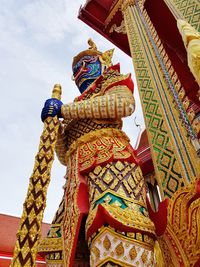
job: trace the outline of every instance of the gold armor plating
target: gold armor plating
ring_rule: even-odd
[[[94,142],[100,135],[102,139],[105,137],[111,137],[115,138],[119,137],[123,139],[123,143],[127,145],[129,139],[126,135],[126,134],[121,131],[117,130],[119,129],[109,128],[111,129],[108,128],[104,129],[100,129],[90,133],[88,133],[82,136],[72,143],[70,147],[67,152],[64,150],[62,150],[62,146],[63,144],[62,142],[63,140],[61,135],[61,147],[59,143],[59,137],[58,139],[57,146],[56,144],[57,149],[57,153],[60,161],[65,165],[66,165],[67,160],[73,152],[81,146],[83,146],[87,143]]]
[[[112,162],[105,165],[107,166],[98,166],[92,171],[87,174],[87,179],[89,187],[89,193],[90,203],[93,203],[97,201],[101,198],[107,193],[113,193],[117,196],[122,198],[131,209],[132,202],[136,204],[134,205],[139,205],[146,208],[145,192],[144,194],[145,186],[143,176],[140,168],[136,164],[132,163],[131,164],[127,162],[118,161],[116,162]],[[92,186],[96,183],[96,187]]]

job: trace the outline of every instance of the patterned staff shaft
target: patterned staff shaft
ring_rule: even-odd
[[[13,259],[10,267],[31,267],[36,266],[37,247],[41,236],[41,228],[44,211],[46,205],[46,201],[47,189],[50,181],[50,177],[51,169],[54,158],[54,151],[58,132],[59,124],[59,120],[57,116],[53,117],[49,117],[45,120],[42,134],[40,138],[40,142],[38,152],[35,158],[35,162],[33,172],[30,178],[28,190],[26,198],[23,207],[23,212],[17,234],[17,238],[14,251]],[[53,87],[52,98],[61,99],[61,86],[57,84]]]

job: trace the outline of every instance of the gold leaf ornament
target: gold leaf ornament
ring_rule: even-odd
[[[115,251],[118,257],[119,256],[123,256],[124,254],[124,249],[123,244],[124,243],[120,242],[115,249]]]
[[[130,251],[129,250],[129,255],[132,261],[133,260],[137,257],[137,252],[135,248],[136,247],[132,247]]]
[[[103,242],[103,245],[106,250],[109,250],[111,246],[111,243],[107,235],[106,235]]]

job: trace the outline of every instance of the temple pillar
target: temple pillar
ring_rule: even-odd
[[[186,0],[188,1],[182,0],[164,0],[164,1],[176,19],[183,19],[190,23],[191,25],[192,26],[198,30],[200,26],[200,22],[199,5],[199,1],[197,0]]]
[[[134,66],[139,90],[150,147],[157,180],[160,188],[162,197],[171,197],[178,189],[188,184],[200,174],[200,160],[197,154],[199,147],[199,142],[189,119],[178,96],[178,92],[181,88],[181,84],[161,41],[144,7],[144,1],[139,1],[127,0],[122,2],[122,12],[124,17],[125,25]]]

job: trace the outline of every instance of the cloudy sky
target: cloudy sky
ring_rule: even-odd
[[[0,57],[1,61],[0,70],[0,83],[1,93],[0,120],[1,124],[0,139],[0,161],[1,165],[0,172],[0,213],[3,213],[16,216],[21,216],[22,212],[22,206],[25,198],[29,180],[34,164],[34,158],[36,154],[43,125],[39,118],[44,101],[49,98],[54,84],[61,83],[63,90],[62,100],[64,103],[71,102],[79,93],[71,78],[71,65],[72,57],[82,50],[87,48],[87,39],[91,37],[96,43],[99,50],[103,51],[112,48],[113,44],[110,43],[82,22],[77,19],[78,10],[81,4],[84,4],[85,0],[33,0],[1,0],[0,17]],[[44,217],[44,222],[50,222],[52,219],[63,193],[62,188],[64,182],[65,168],[56,160],[53,166],[51,182],[49,188],[47,206]],[[132,144],[135,145],[139,130],[134,124],[134,119],[143,126],[144,125],[138,98],[137,88],[135,88],[135,95],[137,106],[136,112],[124,122],[124,129],[132,140]],[[123,73],[134,72],[130,58],[117,48],[113,59],[113,63],[121,62],[121,69]]]

